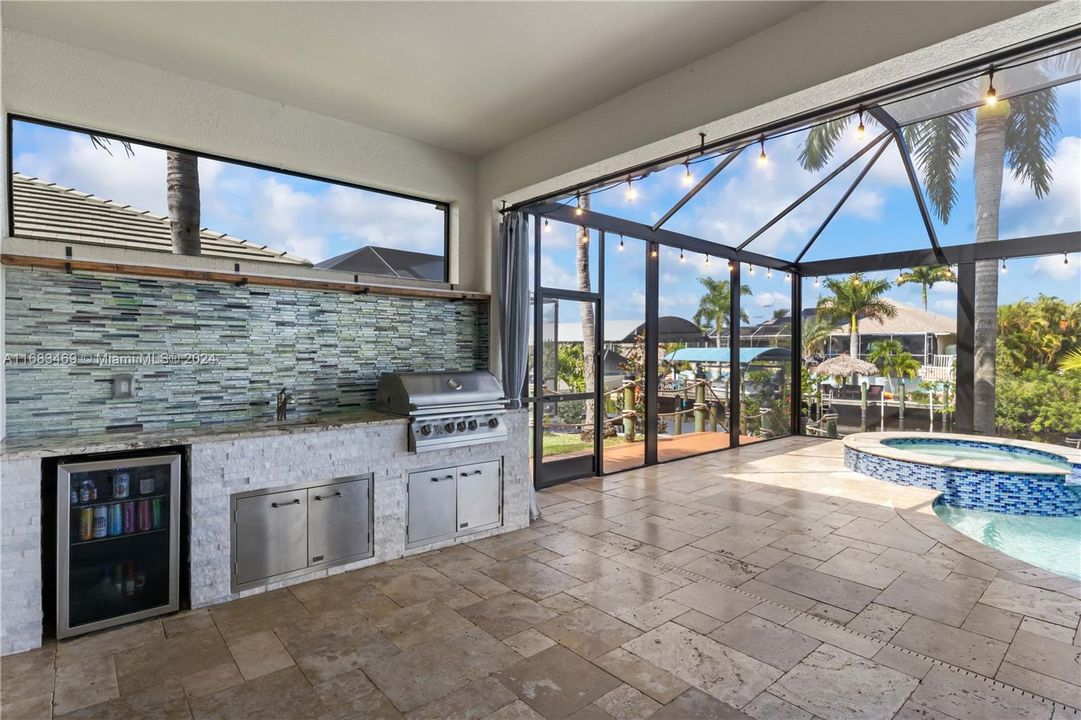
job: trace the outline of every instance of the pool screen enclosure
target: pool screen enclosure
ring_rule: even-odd
[[[1015,291],[1003,284],[1008,260],[1062,256],[1062,267],[1052,268],[1054,281],[1081,287],[1081,262],[1069,259],[1081,250],[1081,205],[1075,193],[1081,160],[1081,32],[1076,28],[1026,47],[1016,47],[844,103],[708,143],[704,135],[687,151],[512,206],[533,219],[533,373],[525,390],[532,407],[534,463],[540,485],[793,434],[827,432],[814,361],[848,341],[876,339],[869,346],[849,343],[848,353],[879,363],[887,388],[870,389],[885,424],[888,405],[915,419],[922,407],[948,415],[951,430],[992,433],[980,403],[994,405],[995,328],[1000,284],[1005,298]],[[679,344],[711,351],[685,352],[658,335],[661,318],[692,316],[703,337]],[[555,298],[574,300],[580,309],[549,324],[549,337],[543,337],[545,304]],[[955,308],[957,325],[933,332],[919,325],[942,307]],[[637,338],[617,326],[622,315],[644,318]],[[852,384],[866,422],[868,379]],[[889,297],[922,287],[922,307]],[[843,408],[846,386],[841,378],[829,391]],[[818,309],[804,307],[813,280]],[[1081,328],[1063,342],[1081,344]],[[910,364],[904,366],[911,347],[922,347]],[[632,441],[644,444],[639,452],[626,452]],[[562,458],[573,471],[555,471]],[[896,291],[884,274],[897,275]],[[818,290],[821,277],[833,294]]]

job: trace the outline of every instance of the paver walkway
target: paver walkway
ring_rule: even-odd
[[[942,524],[928,509],[933,493],[872,480],[843,469],[840,442],[792,438],[552,488],[540,494],[546,517],[528,529],[311,582],[226,604],[76,639],[2,660],[2,718],[277,718],[565,718],[606,720],[716,718],[1068,719],[1081,716],[1081,586],[988,550]]]

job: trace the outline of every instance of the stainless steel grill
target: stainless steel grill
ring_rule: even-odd
[[[408,373],[385,373],[381,375],[376,393],[376,408],[381,411],[409,417],[408,444],[410,452],[420,452],[441,448],[464,446],[504,440],[508,436],[504,424],[505,400],[500,382],[490,373],[485,371],[466,372]]]

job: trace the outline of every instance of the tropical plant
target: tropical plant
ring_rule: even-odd
[[[1057,373],[1047,369],[1029,369],[1016,376],[1005,372],[1001,377],[996,396],[998,429],[1009,436],[1055,442],[1059,442],[1067,436],[1081,432],[1081,372]]]
[[[901,272],[898,277],[896,283],[899,287],[908,284],[919,284],[921,288],[922,303],[925,312],[928,308],[928,290],[938,283],[956,283],[957,279],[955,274],[949,266],[943,265],[921,266]]]
[[[1052,87],[982,105],[974,111],[966,110],[936,117],[904,127],[902,149],[910,153],[921,174],[928,199],[936,215],[946,224],[957,201],[956,179],[958,167],[969,139],[969,132],[975,122],[974,160],[975,220],[975,242],[993,242],[999,240],[999,219],[1004,167],[1008,165],[1015,178],[1028,184],[1039,198],[1045,196],[1051,189],[1053,142],[1058,129],[1056,90]],[[990,434],[995,430],[995,340],[998,297],[998,268],[995,259],[977,261],[973,317],[975,360],[973,398],[973,424],[977,431]],[[811,128],[798,158],[807,170],[819,170],[828,162],[853,116],[849,115]]]
[[[1001,306],[998,310],[997,335],[998,340],[999,370],[1016,374],[1032,368],[1056,368],[1063,356],[1081,347],[1081,303],[1068,303],[1059,298],[1040,294],[1035,301],[1025,300]]]
[[[871,343],[868,361],[875,363],[886,377],[892,391],[892,378],[911,378],[917,376],[921,367],[920,361],[910,353],[905,351],[901,342],[894,339],[885,339]]]
[[[698,308],[693,317],[693,322],[704,330],[711,329],[716,333],[716,344],[718,348],[722,347],[722,333],[728,326],[731,302],[731,283],[727,280],[721,280],[706,276],[698,278],[699,283],[707,290],[700,299]],[[741,285],[740,290],[741,296],[752,296],[752,289],[747,285]],[[741,321],[748,322],[750,316],[741,308],[740,317]]]
[[[584,392],[586,387],[583,348],[581,344],[573,342],[560,344],[557,351],[557,378],[562,383],[572,392]]]
[[[1060,359],[1058,365],[1058,369],[1063,372],[1076,372],[1081,373],[1081,348],[1078,348],[1064,354]]]
[[[803,318],[801,325],[801,352],[804,357],[810,356],[820,349],[836,328],[836,323],[827,317],[816,313]]]
[[[825,317],[837,322],[848,321],[850,328],[850,353],[854,358],[859,356],[859,318],[879,320],[896,317],[897,311],[896,305],[881,297],[892,285],[885,279],[866,278],[862,273],[854,273],[844,278],[827,278],[824,285],[834,294],[818,299],[818,311]]]
[[[197,256],[201,254],[201,216],[198,161],[196,156],[172,150],[166,152],[167,167],[166,172],[167,205],[169,213],[171,240],[174,254]],[[93,146],[112,155],[111,147],[112,139],[103,136],[89,135],[90,141]],[[134,151],[129,141],[119,141],[127,156],[134,157]]]

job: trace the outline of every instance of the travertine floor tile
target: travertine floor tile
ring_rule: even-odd
[[[530,707],[549,720],[564,718],[622,684],[617,679],[561,646],[555,646],[498,672],[496,677]]]
[[[588,658],[593,658],[604,654],[641,634],[640,630],[617,619],[593,607],[585,606],[537,625],[535,629],[582,656]]]
[[[690,688],[673,701],[659,710],[652,716],[650,720],[688,720],[692,718],[707,720],[745,720],[748,716],[727,703],[721,701],[697,688]]]
[[[519,558],[483,568],[482,572],[499,582],[534,600],[539,600],[554,594],[567,591],[580,585],[581,581],[550,566],[530,558]]]
[[[952,575],[941,581],[920,577],[903,575],[875,598],[875,602],[916,615],[957,627],[962,624],[986,588],[986,581],[959,575]]]
[[[516,592],[511,591],[463,608],[458,611],[461,615],[486,631],[497,639],[503,639],[521,632],[537,624],[556,617],[558,613]]]
[[[643,692],[662,704],[669,702],[689,688],[688,684],[622,648],[617,648],[593,660],[594,663],[612,675]]]
[[[895,645],[928,655],[960,667],[989,677],[993,677],[1008,647],[1006,643],[971,632],[919,617],[911,617],[890,641]]]
[[[189,701],[193,720],[234,720],[240,717],[287,717],[293,720],[313,720],[327,716],[329,709],[297,668],[293,667],[264,676],[252,681]]]
[[[959,720],[1048,720],[1053,716],[1051,703],[1043,704],[1008,688],[996,685],[977,676],[952,670],[942,665],[935,665],[911,695],[911,702],[927,707]]]
[[[819,646],[820,641],[746,612],[710,634],[709,637],[731,648],[735,649],[783,671],[787,671]]]
[[[516,701],[516,695],[492,677],[484,677],[407,714],[408,720],[444,720],[451,718],[458,720],[478,720]]]
[[[646,573],[627,568],[615,573],[607,574],[594,581],[573,587],[566,592],[574,598],[614,615],[621,614],[653,600],[667,595],[677,588],[673,584]]]
[[[228,646],[237,667],[245,680],[250,680],[294,665],[293,659],[286,651],[277,637],[271,631],[267,630],[232,639]]]
[[[720,700],[736,707],[742,707],[782,675],[780,671],[751,657],[674,623],[667,623],[624,645],[626,649]]]
[[[100,703],[119,696],[117,677],[113,656],[100,657],[92,656],[84,660],[78,661],[72,660],[57,670],[54,697],[54,714],[59,715]]]
[[[503,639],[503,642],[524,657],[529,657],[538,653],[556,644],[554,640],[534,629],[530,628],[509,637]]]
[[[1049,590],[1023,585],[1000,578],[996,578],[990,582],[979,601],[984,604],[1051,622],[1069,627],[1077,627],[1081,617],[1081,603],[1067,595]]]
[[[681,588],[667,595],[666,598],[685,606],[726,622],[733,619],[758,604],[759,600],[743,593],[710,582],[702,581]]]
[[[826,720],[861,720],[867,718],[889,718],[902,706],[918,682],[915,678],[830,645],[823,645],[794,667],[770,688],[770,692],[791,703]]]
[[[438,642],[444,637],[452,635],[471,627],[472,623],[464,617],[437,600],[430,600],[425,602],[410,605],[386,616],[375,625],[382,634],[402,650],[407,650],[420,644]]]
[[[629,685],[624,684],[597,699],[594,703],[609,715],[616,720],[645,720],[658,710],[662,705]]]

